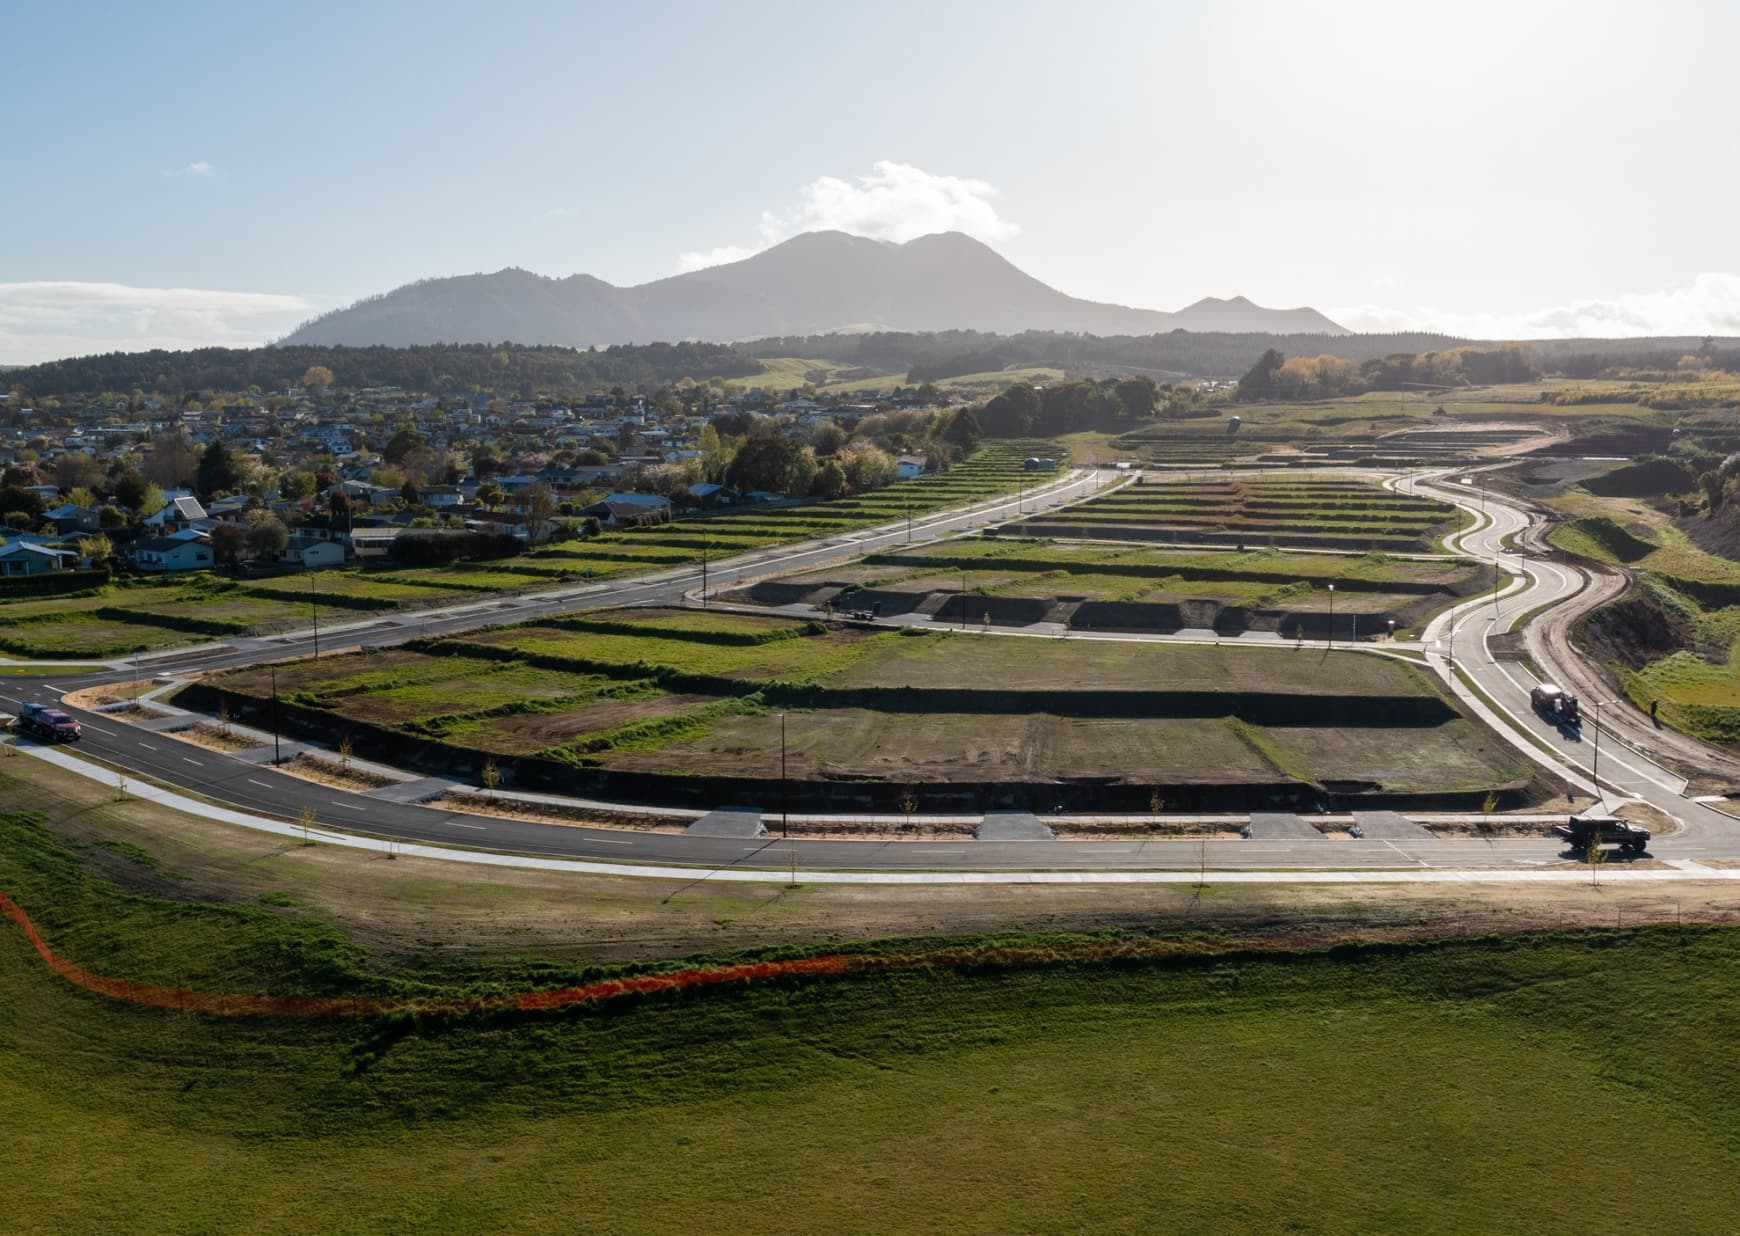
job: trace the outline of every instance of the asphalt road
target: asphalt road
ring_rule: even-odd
[[[80,712],[86,752],[127,771],[242,810],[291,819],[310,806],[320,826],[439,845],[618,863],[679,864],[700,872],[734,867],[785,868],[795,847],[800,867],[811,870],[1098,870],[1441,869],[1473,866],[1530,868],[1568,857],[1556,839],[1446,840],[1030,841],[991,842],[738,839],[543,824],[401,804],[319,785],[91,713]],[[1480,525],[1454,538],[1452,548],[1520,570],[1523,576],[1499,595],[1466,601],[1428,626],[1420,646],[1433,666],[1447,673],[1452,658],[1503,714],[1492,718],[1520,752],[1575,779],[1589,780],[1594,762],[1593,724],[1580,736],[1555,731],[1531,714],[1521,667],[1492,657],[1485,640],[1521,615],[1572,597],[1583,584],[1579,573],[1542,558],[1518,559],[1503,543],[1527,525],[1529,515],[1488,493],[1482,500],[1442,476],[1404,481],[1484,513]],[[554,614],[628,604],[678,603],[701,586],[700,565],[628,581],[597,584],[323,629],[320,651],[375,646]],[[1082,500],[1122,477],[1108,471],[1067,477],[1037,492],[885,529],[865,531],[731,559],[707,568],[710,592],[768,575],[795,571]],[[1641,798],[1684,824],[1683,832],[1653,842],[1650,856],[1668,861],[1740,857],[1740,822],[1683,797],[1684,783],[1609,737],[1600,753],[1600,782],[1609,796]],[[207,670],[312,654],[316,636],[310,631],[143,658],[140,672]],[[83,686],[126,679],[135,671],[129,667],[48,679],[0,678],[0,706],[13,713],[24,699],[52,699]],[[1455,690],[1468,706],[1491,716],[1492,708],[1458,679]],[[1550,754],[1523,737],[1524,728],[1550,746]]]

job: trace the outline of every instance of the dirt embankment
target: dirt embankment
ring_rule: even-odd
[[[1667,609],[1644,589],[1634,587],[1618,600],[1595,609],[1582,620],[1577,630],[1578,642],[1593,661],[1602,665],[1619,665],[1632,670],[1640,670],[1651,663],[1675,652],[1696,648],[1696,631],[1690,624]]]
[[[1740,561],[1740,501],[1732,498],[1712,515],[1696,514],[1675,519],[1675,524],[1697,547],[1707,553],[1733,561]]]

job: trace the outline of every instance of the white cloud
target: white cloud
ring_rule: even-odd
[[[162,174],[167,177],[190,176],[209,179],[217,177],[218,171],[212,163],[206,160],[196,160],[182,167],[168,170]]]
[[[1399,309],[1369,304],[1327,310],[1330,317],[1352,330],[1371,332],[1426,330],[1479,339],[1740,335],[1740,275],[1704,272],[1685,285],[1661,291],[1627,293],[1613,298],[1585,300],[1562,306],[1512,314],[1473,313],[1427,307]]]
[[[301,296],[178,288],[149,288],[98,282],[42,281],[0,284],[0,363],[26,363],[92,353],[219,346],[254,347],[290,330],[317,310]]]
[[[1019,233],[1019,226],[999,215],[994,200],[1000,195],[992,185],[977,179],[933,174],[909,165],[886,160],[875,163],[871,174],[852,182],[824,175],[799,188],[797,204],[782,211],[764,210],[759,224],[760,242],[754,245],[730,245],[679,255],[678,270],[688,271],[742,259],[802,232],[833,230],[900,243],[935,232],[960,231],[989,243],[1010,240]]]
[[[738,246],[722,246],[710,250],[680,253],[678,260],[679,274],[738,261],[745,259],[762,250],[758,247]]]

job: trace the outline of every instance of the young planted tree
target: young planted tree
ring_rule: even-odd
[[[481,778],[487,790],[489,799],[493,803],[496,790],[502,779],[501,771],[493,759],[489,757],[481,770]]]
[[[912,819],[918,808],[919,803],[916,786],[908,785],[904,790],[898,805],[906,818],[905,828],[910,832],[913,827]]]

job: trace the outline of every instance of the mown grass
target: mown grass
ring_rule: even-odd
[[[1740,1061],[1721,1049],[1740,1016],[1740,935],[1730,928],[1646,929],[1272,953],[1182,942],[1174,955],[1151,961],[922,969],[681,993],[535,1015],[330,1022],[225,1021],[113,1004],[49,975],[10,923],[0,922],[0,1093],[10,1119],[0,1173],[11,1231],[336,1229],[696,1231],[1081,1230],[1417,1232],[1733,1231],[1740,1220]],[[385,962],[294,906],[200,904],[121,892],[27,821],[5,818],[0,887],[48,920],[44,933],[78,962],[111,972],[239,990],[495,990],[559,982],[583,971],[549,963]],[[1067,958],[1067,938],[1002,939]]]

